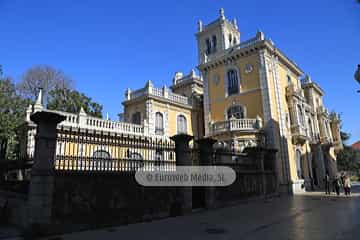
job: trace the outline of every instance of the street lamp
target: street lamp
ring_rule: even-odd
[[[355,73],[354,77],[356,81],[360,84],[360,64],[358,64],[357,69],[355,72]],[[360,90],[356,91],[359,92],[360,92]]]

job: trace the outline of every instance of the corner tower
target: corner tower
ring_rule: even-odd
[[[236,18],[231,21],[225,18],[224,11],[223,7],[219,11],[219,18],[213,22],[205,26],[203,24],[201,20],[198,21],[198,31],[196,35],[198,44],[198,60],[200,64],[207,62],[210,57],[218,55],[227,49],[231,47],[240,43],[240,31],[239,33]]]

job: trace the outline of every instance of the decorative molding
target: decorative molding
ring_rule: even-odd
[[[253,67],[250,63],[246,63],[248,64],[245,64],[245,68],[244,69],[245,73],[249,74],[250,73],[253,71]]]

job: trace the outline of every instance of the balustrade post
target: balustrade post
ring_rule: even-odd
[[[57,124],[65,120],[65,116],[51,112],[40,111],[30,116],[31,120],[37,124],[37,130],[33,168],[31,170],[31,175],[28,200],[28,227],[35,226],[32,224],[47,225],[51,223],[51,218],[54,178],[53,174],[54,172],[54,165],[56,150],[56,139],[57,129],[56,131]]]
[[[200,165],[207,166],[212,166],[214,165],[213,152],[213,146],[217,141],[217,140],[210,138],[203,138],[205,139],[201,139],[197,140],[198,146],[199,146],[200,158]],[[215,188],[216,187],[210,186],[209,187],[205,187],[205,208],[210,209],[211,209],[216,207]]]
[[[185,134],[180,134],[176,135],[171,137],[171,138],[175,143],[176,166],[192,166],[192,161],[189,155],[190,148],[189,147],[189,143],[193,138],[192,136]],[[176,193],[177,191],[176,196],[177,201],[180,206],[180,215],[185,215],[191,213],[192,209],[192,187],[178,187]]]

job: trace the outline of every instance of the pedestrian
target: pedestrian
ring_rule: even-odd
[[[329,194],[330,196],[330,177],[328,173],[327,172],[324,179],[325,185],[325,194]]]
[[[351,193],[351,181],[349,176],[346,176],[345,179],[344,183],[345,195],[350,195]]]
[[[344,190],[344,194],[345,192],[345,174],[343,171],[341,174],[340,181],[341,179],[341,184]]]
[[[340,194],[340,181],[339,177],[335,177],[334,181],[334,185],[335,191],[338,197]]]

